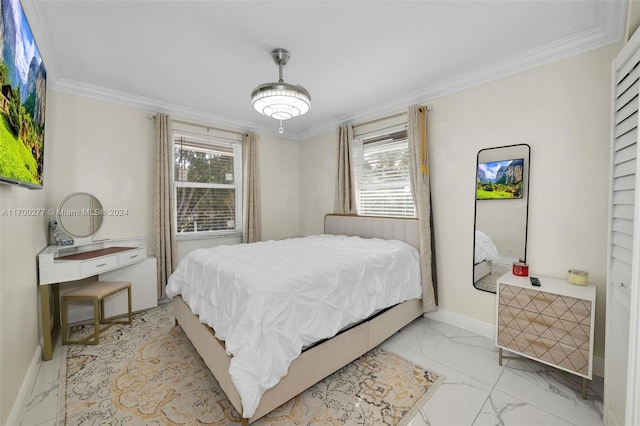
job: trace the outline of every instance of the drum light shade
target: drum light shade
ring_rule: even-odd
[[[252,104],[254,109],[260,113],[278,120],[286,120],[306,113],[310,108],[310,97],[307,91],[303,87],[282,83],[269,83],[260,86],[253,91],[252,96]]]
[[[279,82],[262,84],[253,90],[251,96],[251,102],[253,107],[257,112],[280,121],[287,120],[304,114],[309,111],[311,104],[310,96],[307,90],[301,86],[287,83],[283,80],[282,68],[287,62],[290,56],[289,52],[284,49],[274,49],[271,53],[273,59],[279,67]]]

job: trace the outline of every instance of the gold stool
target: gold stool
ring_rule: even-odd
[[[64,294],[61,299],[62,331],[62,340],[63,344],[86,344],[95,345],[99,344],[99,333],[100,333],[115,324],[132,324],[131,282],[102,282],[97,282],[81,286]],[[66,302],[70,300],[89,300],[93,302],[94,317],[93,321],[94,327],[94,332],[93,337],[88,337],[81,340],[69,340],[69,336],[67,332]],[[104,321],[104,299],[126,289],[128,292],[128,321],[121,320],[108,322]],[[106,324],[108,325],[100,330],[99,324]]]

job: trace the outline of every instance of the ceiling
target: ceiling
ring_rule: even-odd
[[[48,73],[48,88],[229,127],[277,135],[278,122],[252,111],[249,95],[255,86],[278,80],[278,70],[269,53],[273,48],[286,48],[292,55],[284,70],[284,81],[302,85],[311,93],[312,105],[309,114],[286,121],[284,137],[299,140],[329,131],[342,123],[363,121],[402,110],[413,103],[428,103],[431,99],[543,64],[622,40],[627,2],[620,0],[582,1],[503,0],[443,1],[181,1],[21,0]]]

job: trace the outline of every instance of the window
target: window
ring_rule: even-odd
[[[193,134],[181,131],[174,131],[173,137],[174,145],[174,171],[176,214],[176,227],[178,236],[208,236],[241,232],[242,222],[241,142],[237,140]]]
[[[392,127],[381,132],[369,133],[354,137],[353,161],[356,186],[356,200],[358,208],[358,214],[364,215],[385,216],[415,217],[415,208],[411,191],[409,169],[410,165],[408,139],[406,125]]]

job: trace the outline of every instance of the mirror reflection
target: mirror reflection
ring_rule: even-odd
[[[103,207],[99,200],[91,194],[78,192],[68,195],[59,203],[56,214],[56,220],[60,228],[67,234],[73,237],[87,237],[92,235],[97,232],[101,225],[103,220]]]
[[[514,262],[521,260],[526,261],[527,224],[529,189],[529,173],[530,147],[525,144],[482,149],[478,152],[476,168],[476,190],[474,232],[473,284],[476,289],[496,293],[496,280],[505,273],[510,271]]]

